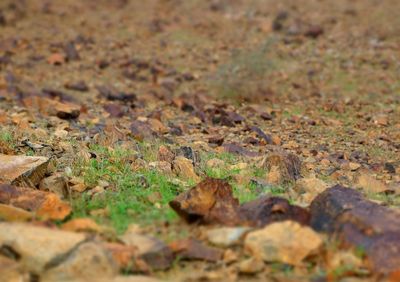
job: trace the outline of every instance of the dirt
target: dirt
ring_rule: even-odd
[[[4,0],[0,2],[0,159],[11,159],[2,155],[46,157],[50,159],[49,166],[32,185],[8,182],[0,174],[0,186],[13,190],[23,189],[4,185],[29,186],[43,191],[24,191],[23,200],[29,202],[28,195],[40,195],[45,199],[57,199],[56,203],[72,213],[66,217],[44,217],[22,204],[5,208],[8,202],[2,203],[4,221],[24,221],[27,226],[38,225],[55,229],[81,217],[101,226],[93,232],[104,244],[119,244],[113,256],[124,255],[124,265],[119,271],[176,281],[341,281],[346,278],[364,281],[395,281],[400,272],[394,261],[382,254],[385,244],[368,245],[369,232],[357,225],[357,238],[343,244],[336,232],[323,232],[332,228],[338,230],[357,221],[358,213],[373,231],[380,226],[365,211],[370,206],[389,217],[400,208],[400,2],[395,0],[369,1],[241,0],[148,0],[88,1]],[[244,225],[237,208],[248,203],[259,203],[246,212],[246,221],[259,222],[258,227],[287,220],[298,221],[308,229],[304,214],[311,212],[313,218],[324,214],[311,208],[320,201],[322,190],[338,184],[350,188],[367,202],[352,214],[346,207],[328,213],[341,213],[340,221],[322,231],[310,225],[325,240],[318,253],[304,259],[301,265],[291,265],[281,261],[260,261],[244,250],[242,245],[214,249],[204,236],[204,230],[216,225],[237,226]],[[132,229],[144,236],[156,237],[163,241],[162,250],[177,248],[162,271],[151,270],[151,263],[136,256],[131,262],[132,246],[122,245],[120,235]],[[332,266],[333,257],[343,249],[349,250],[362,261],[356,265],[343,264]],[[54,275],[37,273],[28,268],[21,268],[21,277],[29,273],[32,280]],[[247,273],[240,270],[249,257],[257,261],[257,267]],[[398,233],[390,231],[390,240],[394,241],[391,255],[397,260]],[[45,214],[58,214],[49,203]],[[369,258],[379,253],[381,266]],[[359,255],[359,240],[367,251]],[[200,214],[204,221],[187,219]],[[0,245],[0,259],[4,253]]]

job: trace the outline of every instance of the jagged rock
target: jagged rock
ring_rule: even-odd
[[[301,160],[295,155],[291,153],[277,152],[276,153],[272,153],[265,157],[262,162],[261,167],[266,169],[269,173],[267,174],[267,178],[271,183],[278,184],[291,182],[295,181],[301,177]]]
[[[57,174],[50,176],[43,179],[42,180],[39,185],[39,189],[43,191],[49,191],[54,193],[62,199],[68,199],[69,195],[69,191],[67,182],[64,176]]]
[[[184,157],[179,156],[178,158],[177,156],[173,162],[173,169],[175,173],[179,176],[188,180],[192,180],[196,182],[200,182],[200,177],[195,173],[192,161]]]

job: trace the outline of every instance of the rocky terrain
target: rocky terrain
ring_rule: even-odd
[[[400,281],[400,2],[395,0],[365,1],[335,0],[148,0],[88,1],[4,0],[0,2],[0,281],[113,281],[340,281],[345,282]]]

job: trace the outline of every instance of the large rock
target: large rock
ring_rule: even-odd
[[[29,277],[29,273],[24,273],[21,268],[19,263],[18,262],[14,260],[0,255],[0,281],[9,282],[19,282],[30,281]]]
[[[74,281],[78,280],[89,281],[97,281],[101,279],[110,280],[118,274],[118,268],[116,264],[109,253],[104,249],[100,243],[92,242],[91,241],[80,244],[69,253],[65,255],[55,258],[46,265],[47,270],[41,277],[41,281],[45,282],[58,281]]]
[[[14,251],[20,258],[20,262],[26,269],[39,274],[46,266],[50,262],[57,257],[60,257],[66,254],[70,251],[78,244],[85,240],[85,235],[41,227],[26,224],[16,223],[0,223],[0,248],[5,247]]]
[[[315,254],[323,244],[322,238],[309,227],[303,226],[296,222],[290,221],[285,221],[283,222],[273,223],[260,230],[249,233],[246,237],[244,243],[245,248],[254,258],[262,259],[267,262],[280,262],[293,265],[300,265],[304,259],[310,255]]]
[[[311,220],[311,224],[314,229],[318,231],[324,231],[335,235],[342,239],[348,243],[364,249],[369,259],[374,270],[384,273],[389,273],[400,270],[400,211],[388,208],[367,200],[356,190],[337,185],[330,188],[315,198],[310,207],[312,216]]]
[[[0,182],[21,186],[36,187],[46,174],[49,161],[49,159],[45,157],[14,156],[8,155],[0,155]]]

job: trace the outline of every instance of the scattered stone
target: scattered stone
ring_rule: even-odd
[[[217,228],[209,230],[208,230],[206,234],[208,241],[214,245],[222,247],[229,247],[240,243],[242,238],[244,234],[250,230],[251,230],[251,228],[245,227],[224,227],[220,228]]]
[[[271,183],[286,183],[290,182],[295,181],[301,177],[301,161],[296,155],[289,153],[271,153],[270,155],[266,156],[262,162],[261,167],[269,171],[267,178],[274,182]]]
[[[10,155],[0,155],[0,182],[7,183],[14,185],[25,186],[32,187],[32,188],[36,187],[43,178],[47,172],[48,165],[49,163],[49,159],[45,157],[14,156]]]
[[[60,257],[66,254],[79,244],[85,240],[85,236],[81,234],[63,231],[19,223],[0,223],[0,248],[5,247],[9,248],[18,255],[21,265],[27,269],[35,273],[41,273],[50,262],[57,257]]]
[[[43,179],[42,180],[39,185],[39,189],[43,191],[49,191],[54,193],[62,199],[68,199],[69,197],[69,191],[67,182],[64,176],[63,176],[59,174],[55,174],[53,175]]]
[[[212,136],[208,138],[208,143],[211,144],[215,145],[220,146],[222,145],[224,141],[224,137],[219,135],[214,135],[216,136]]]
[[[236,143],[225,143],[227,144],[223,144],[222,146],[225,152],[230,153],[236,154],[248,157],[257,157],[260,155],[256,152],[252,151],[250,151],[246,149],[240,145]]]
[[[196,240],[190,239],[185,240],[181,240],[171,243],[170,246],[176,256],[178,256],[183,259],[194,260],[201,260],[213,262],[216,262],[222,259],[223,251],[219,249],[209,247]]]
[[[0,184],[0,204],[12,205],[12,206],[23,209],[27,211],[34,212],[36,216],[40,217],[41,219],[62,220],[66,218],[71,212],[71,207],[66,203],[60,200],[58,196],[52,193],[48,193],[41,191],[28,188],[23,188],[2,184]]]
[[[309,227],[303,226],[298,223],[290,221],[273,223],[260,230],[251,232],[246,237],[244,243],[245,248],[251,255],[257,259],[261,259],[267,262],[279,262],[294,265],[299,265],[309,256],[317,253],[323,242],[320,236]]]
[[[396,210],[388,208],[367,200],[356,190],[337,185],[326,190],[321,194],[315,198],[310,207],[312,217],[311,220],[311,226],[318,231],[324,231],[338,236],[348,243],[364,249],[374,270],[383,273],[390,273],[397,270],[400,263],[400,213]]]
[[[164,270],[170,267],[174,258],[171,249],[161,241],[157,239],[152,237],[139,234],[128,230],[121,238],[124,243],[129,246],[133,246],[137,248],[137,256],[145,262],[151,269],[156,270]]]
[[[188,180],[192,180],[196,182],[198,182],[201,180],[199,176],[195,173],[192,161],[184,157],[181,156],[177,156],[173,162],[173,171],[179,176],[183,178]]]

